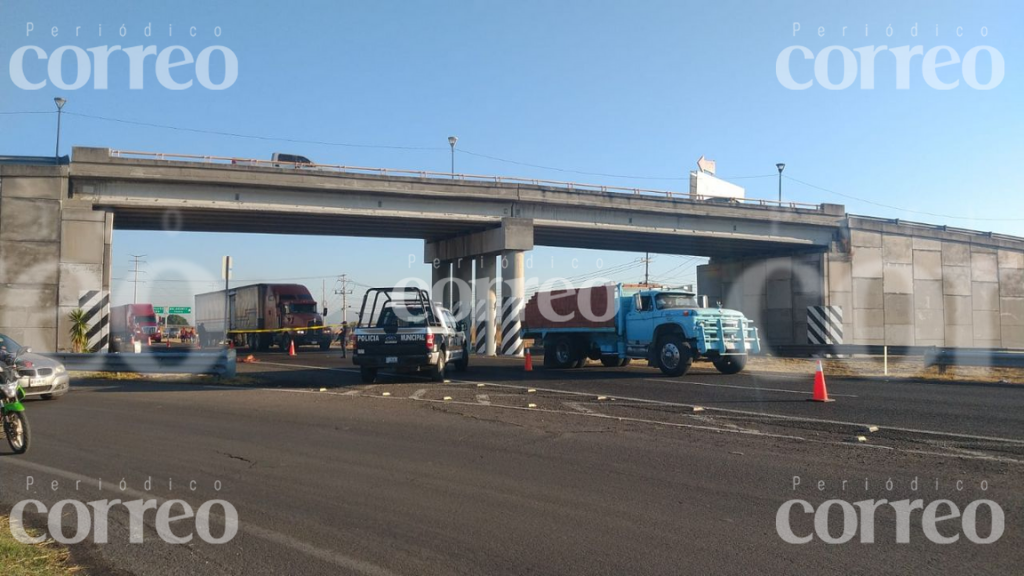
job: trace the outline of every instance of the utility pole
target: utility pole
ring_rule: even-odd
[[[646,252],[643,261],[645,265],[645,269],[644,284],[645,286],[649,286],[649,264],[651,261],[649,254],[649,252]]]
[[[342,323],[343,325],[347,323],[347,296],[353,292],[347,288],[350,281],[347,277],[347,274],[343,274],[338,277],[338,281],[341,285],[341,290],[335,290],[335,294],[340,294],[342,297]]]
[[[139,266],[140,264],[144,264],[147,262],[139,260],[147,255],[130,255],[134,260],[134,269],[130,271],[134,273],[134,280],[132,281],[134,286],[133,297],[133,304],[137,303],[137,287],[139,282],[138,277],[139,271],[140,273]]]

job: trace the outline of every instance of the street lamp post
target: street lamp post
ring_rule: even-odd
[[[778,196],[778,200],[781,206],[782,200],[782,174],[785,167],[785,163],[777,163],[776,166],[778,170],[779,175]]]
[[[454,177],[454,166],[455,158],[454,154],[455,148],[458,138],[455,136],[448,136],[448,142],[451,148],[451,173],[453,179]]]
[[[57,107],[58,113],[57,131],[55,151],[55,162],[57,162],[59,158],[59,150],[61,126],[61,119],[62,109],[67,100],[61,97],[55,97],[54,101]]]

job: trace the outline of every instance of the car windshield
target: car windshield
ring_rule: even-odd
[[[5,349],[9,353],[16,353],[21,347],[18,343],[6,335],[4,334],[0,334],[0,349]]]
[[[135,320],[136,324],[154,324],[158,321],[154,315],[136,315]]]
[[[316,313],[316,305],[313,303],[290,303],[285,305],[285,312],[294,314],[299,313]]]
[[[695,295],[683,293],[661,293],[656,296],[656,304],[658,309],[669,309],[692,308],[698,307]]]

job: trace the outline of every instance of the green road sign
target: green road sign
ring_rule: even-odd
[[[163,314],[164,312],[164,307],[153,306],[155,307],[153,307],[154,313],[160,314]]]
[[[191,314],[191,307],[169,307],[169,314]]]

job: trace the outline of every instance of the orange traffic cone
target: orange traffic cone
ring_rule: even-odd
[[[819,359],[814,380],[813,397],[808,401],[823,402],[833,402],[834,400],[828,397],[823,369],[821,361]]]
[[[289,343],[288,355],[293,357],[297,356],[295,348],[294,340],[290,340]]]
[[[532,355],[531,354],[530,348],[527,347],[525,351],[524,371],[531,372],[533,369]]]

